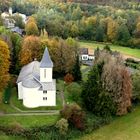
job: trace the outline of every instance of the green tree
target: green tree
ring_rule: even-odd
[[[76,7],[77,8],[73,10],[72,15],[72,19],[75,20],[80,20],[82,16],[82,11],[79,5]]]
[[[82,77],[81,71],[80,68],[79,55],[77,55],[75,64],[72,71],[72,74],[74,78],[74,81],[81,81]]]
[[[15,26],[17,26],[22,29],[24,29],[24,25],[25,26],[23,22],[22,17],[19,15],[17,14],[12,17],[15,21]]]
[[[124,24],[123,24],[118,27],[117,36],[116,35],[117,41],[119,41],[122,45],[126,45],[128,42],[130,38],[130,34],[126,25]]]
[[[13,33],[11,36],[12,45],[13,47],[11,55],[12,58],[10,59],[12,60],[10,69],[10,73],[14,74],[18,74],[20,69],[19,56],[19,52],[21,51],[22,41],[22,37],[16,33]]]
[[[108,92],[104,91],[102,87],[101,76],[103,69],[104,62],[99,64],[95,64],[94,66],[89,73],[88,78],[88,80],[84,83],[81,97],[82,97],[84,104],[88,110],[92,112],[96,115],[103,116],[107,116],[113,114],[114,114],[115,110],[115,106],[112,99],[111,98],[110,94]]]
[[[103,41],[104,37],[104,32],[105,34],[104,29],[102,25],[99,25],[97,28],[96,33],[96,37],[95,37],[98,42],[99,40],[99,42]]]

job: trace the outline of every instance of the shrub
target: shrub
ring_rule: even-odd
[[[69,73],[65,75],[64,80],[65,82],[69,84],[73,82],[74,80],[74,78],[72,74]]]
[[[132,75],[132,86],[133,84],[132,93],[132,101],[135,102],[140,102],[140,72],[138,73],[136,73]]]
[[[69,84],[66,88],[66,89],[68,93],[68,97],[71,101],[78,102],[80,98],[81,92],[81,86],[79,84],[75,83],[73,83]]]
[[[68,120],[69,124],[73,125],[74,126],[78,129],[80,130],[84,130],[85,126],[84,122],[85,124],[85,114],[82,110],[79,105],[75,104],[70,104],[72,105],[65,105],[64,107],[60,112],[61,116],[66,119]]]
[[[65,119],[64,118],[60,119],[56,124],[55,127],[58,128],[60,134],[65,135],[68,130],[68,121]]]
[[[5,90],[4,93],[3,102],[7,104],[10,102],[11,92],[11,86],[9,84],[8,86]]]
[[[10,127],[12,128],[10,129],[12,129],[14,134],[18,134],[23,132],[24,130],[20,123],[16,122],[13,122]]]

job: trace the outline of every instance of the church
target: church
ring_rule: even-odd
[[[21,70],[16,83],[17,83],[18,89],[18,98],[19,100],[23,100],[23,104],[25,107],[32,108],[43,106],[56,106],[56,80],[52,78],[53,74],[53,63],[49,55],[48,49],[46,48],[43,55],[41,62],[35,60],[32,62],[24,66],[23,67]]]

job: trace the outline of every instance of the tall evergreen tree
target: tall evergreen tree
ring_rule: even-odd
[[[79,56],[77,54],[76,61],[76,62],[73,68],[72,73],[74,77],[74,81],[81,81],[82,76],[81,75],[80,64],[79,60]]]

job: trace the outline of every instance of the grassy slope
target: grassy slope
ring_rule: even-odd
[[[123,54],[129,55],[137,58],[140,58],[140,49],[134,49],[130,48],[117,45],[109,44],[109,45],[113,51],[114,50],[121,52]],[[85,41],[81,41],[79,42],[81,46],[82,47],[95,48],[100,47],[98,48],[102,48],[106,45],[103,43],[89,42]]]
[[[97,130],[92,133],[85,136],[79,139],[80,140],[140,140],[140,107],[137,107],[134,112],[131,113],[125,116],[121,117],[120,117],[115,120],[110,124],[103,127]]]

